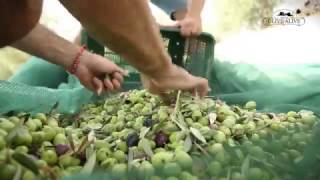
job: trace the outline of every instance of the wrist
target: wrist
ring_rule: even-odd
[[[167,54],[165,54],[163,58],[159,59],[159,61],[155,62],[155,63],[148,67],[145,67],[143,73],[153,79],[160,79],[164,76],[170,74],[174,65],[172,63],[169,55]]]
[[[197,19],[201,20],[201,14],[196,12],[188,12],[186,15],[186,17],[193,18],[193,19]]]
[[[58,65],[65,69],[68,69],[73,63],[75,58],[81,49],[82,48],[76,45],[71,45],[73,46],[67,46],[63,47],[61,46],[59,47],[55,46],[51,48],[48,48],[49,50],[46,57],[48,59],[53,63]]]
[[[82,58],[82,56],[83,56],[87,53],[86,50],[86,46],[82,46],[77,53],[72,61],[71,65],[69,65],[68,69],[67,67],[68,72],[70,72],[72,74],[76,74],[80,63],[82,62],[80,62]]]

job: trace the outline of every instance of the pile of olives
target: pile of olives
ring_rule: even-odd
[[[173,104],[166,104],[158,97],[144,90],[132,90],[107,99],[103,102],[85,105],[79,114],[70,116],[55,113],[30,115],[25,113],[0,117],[0,176],[2,180],[13,179],[33,180],[38,178],[57,179],[79,173],[92,174],[99,172],[107,173],[114,179],[157,179],[177,180],[218,179],[245,180],[293,179],[292,172],[296,164],[303,160],[304,149],[312,139],[312,131],[319,118],[310,111],[290,112],[283,114],[256,112],[256,103],[251,101],[242,106],[234,105],[228,105],[222,101],[209,98],[200,99],[185,93],[173,94]]]

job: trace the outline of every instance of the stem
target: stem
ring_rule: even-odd
[[[208,152],[204,149],[197,143],[194,141],[193,142],[201,152],[207,156],[210,156]]]
[[[180,98],[181,94],[181,90],[179,90],[177,95],[175,107],[174,112],[175,116],[177,112],[178,111]]]

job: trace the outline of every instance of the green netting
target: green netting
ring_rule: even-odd
[[[67,74],[64,70],[57,66],[35,57],[33,57],[28,62],[23,65],[21,69],[7,81],[0,81],[0,113],[6,113],[14,111],[20,112],[20,111],[33,113],[42,112],[49,112],[57,105],[58,112],[71,114],[79,111],[80,107],[94,99],[93,93],[84,88],[74,76]]]
[[[320,86],[317,85],[319,81],[319,64],[306,64],[264,65],[259,65],[244,63],[231,63],[227,61],[222,61],[217,58],[214,62],[210,83],[213,89],[212,95],[213,95],[226,101],[231,104],[242,104],[249,100],[254,100],[261,105],[257,108],[260,110],[276,112],[285,112],[291,110],[307,109],[319,113],[320,99]]]

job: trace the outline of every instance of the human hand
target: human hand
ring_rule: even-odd
[[[185,37],[196,36],[200,35],[202,32],[202,21],[200,15],[199,17],[195,17],[188,15],[186,15],[183,19],[176,21],[167,22],[166,24],[161,23],[158,23],[160,27],[165,28],[180,28],[181,35]]]
[[[180,27],[181,31],[181,35],[185,37],[196,36],[200,35],[202,31],[202,21],[200,16],[195,17],[188,15],[186,15],[182,20],[178,21],[178,26]]]
[[[99,55],[95,54],[85,51],[80,58],[80,62],[77,70],[75,74],[82,84],[87,88],[95,92],[99,95],[107,91],[119,90],[123,81],[123,76],[128,74],[127,72],[109,60]]]
[[[182,90],[192,92],[193,94],[197,94],[201,97],[205,96],[210,90],[208,83],[208,80],[207,80],[203,78],[197,77],[190,74],[182,68],[179,67],[175,65],[172,65],[171,69],[167,72],[169,73],[164,73],[161,77],[155,78],[151,78],[145,75],[141,75],[141,79],[145,88],[149,90],[152,93],[159,95],[162,99],[167,100],[167,95],[168,91],[173,90]]]

